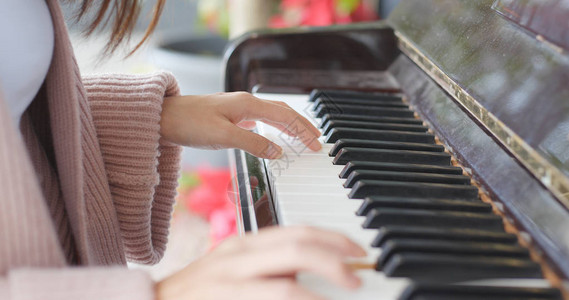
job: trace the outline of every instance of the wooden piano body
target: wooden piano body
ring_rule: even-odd
[[[341,26],[260,31],[248,34],[231,43],[225,54],[225,90],[290,94],[307,94],[314,89],[326,89],[402,93],[408,103],[476,182],[498,211],[546,266],[548,274],[561,287],[569,276],[569,39],[565,34],[569,29],[565,16],[569,14],[568,1],[532,1],[404,0],[385,22]],[[273,199],[276,192],[267,178],[265,162],[239,150],[230,150],[233,165],[235,200],[238,204],[239,226],[242,231],[256,230],[261,227],[280,223]],[[261,180],[253,189],[247,184],[251,175]]]

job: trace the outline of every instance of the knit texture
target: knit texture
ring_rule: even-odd
[[[161,140],[159,132],[161,108],[164,97],[178,95],[179,91],[173,76],[167,72],[140,76],[108,75],[91,76],[82,80],[79,72],[57,0],[47,0],[54,24],[55,40],[53,60],[42,88],[22,118],[20,132],[14,127],[0,93],[0,225],[0,299],[153,299],[153,283],[145,272],[129,270],[124,266],[127,260],[150,264],[158,262],[164,253],[177,180],[180,148]]]
[[[163,95],[178,95],[179,91],[174,79],[169,73],[159,73],[145,76],[136,76],[122,75],[86,77],[83,81],[89,96],[89,102],[111,190],[125,248],[127,259],[138,263],[151,264],[158,262],[162,257],[167,240],[168,229],[177,182],[177,174],[179,163],[179,148],[160,139],[159,126]],[[122,101],[116,102],[118,96]]]

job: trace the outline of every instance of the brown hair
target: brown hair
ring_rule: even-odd
[[[100,26],[107,26],[111,20],[111,34],[110,39],[104,50],[104,54],[109,54],[115,51],[122,42],[129,39],[140,13],[140,7],[142,0],[80,0],[82,1],[77,13],[76,18],[79,22],[90,10],[95,9],[95,14],[93,18],[89,23],[85,31],[86,35],[90,35]],[[127,56],[129,56],[139,49],[154,31],[164,7],[166,0],[157,0],[154,7],[152,20],[146,30],[142,39]]]

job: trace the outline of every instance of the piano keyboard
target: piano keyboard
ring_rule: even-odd
[[[478,190],[460,168],[452,166],[451,157],[442,146],[435,143],[435,137],[398,95],[379,95],[332,91],[327,93],[315,92],[310,95],[255,94],[259,98],[284,101],[322,130],[322,149],[317,152],[311,151],[298,141],[271,127],[259,124],[259,132],[284,148],[284,156],[277,160],[265,160],[279,226],[308,225],[341,232],[360,244],[368,253],[365,263],[375,264],[376,270],[358,270],[363,286],[355,291],[343,290],[309,274],[299,275],[299,281],[311,289],[331,299],[561,299],[561,295],[544,279],[539,265],[531,260],[527,250],[518,244],[516,236],[505,232],[501,218],[493,214],[491,206],[479,199]],[[440,282],[456,282],[452,286]]]

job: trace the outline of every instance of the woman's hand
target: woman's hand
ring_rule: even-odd
[[[312,150],[318,150],[322,147],[317,139],[320,133],[311,123],[292,109],[285,103],[277,101],[262,100],[244,92],[237,92],[233,93],[222,93],[200,96],[187,96],[169,97],[164,99],[161,123],[161,133],[164,138],[177,144],[194,147],[211,149],[232,148],[240,148],[258,157],[274,159],[282,156],[282,148],[265,138],[248,130],[255,128],[255,121],[260,121],[275,127],[288,134],[297,137]]]
[[[293,299],[297,300],[322,298],[301,287],[295,280],[295,275],[301,271],[309,272],[323,277],[340,286],[352,289],[360,286],[360,281],[353,273],[352,269],[345,264],[345,257],[360,257],[365,255],[365,251],[342,235],[309,227],[292,227],[288,228],[273,228],[261,230],[258,234],[240,238],[235,237],[224,242],[212,252],[156,285],[157,300],[192,299],[206,300],[211,299]]]

